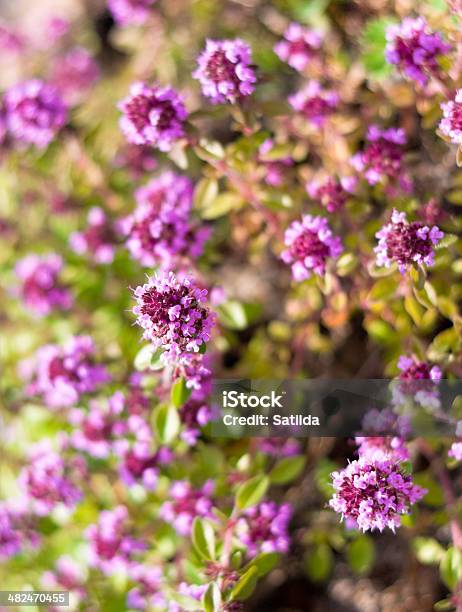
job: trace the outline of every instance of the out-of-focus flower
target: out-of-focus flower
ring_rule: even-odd
[[[306,184],[306,188],[308,195],[314,200],[324,207],[330,213],[338,212],[343,207],[354,192],[357,184],[357,178],[349,176],[339,177],[329,177],[323,181],[313,180]]]
[[[331,90],[323,89],[318,81],[311,80],[298,92],[290,96],[288,100],[293,109],[299,113],[317,127],[321,127],[325,123],[327,118],[335,112],[339,103],[339,96],[335,91]]]
[[[165,502],[162,506],[159,513],[161,518],[172,525],[179,534],[185,536],[189,535],[194,518],[199,517],[212,517],[212,503],[211,496],[213,491],[214,485],[213,481],[208,481],[199,489],[194,489],[188,481],[176,481],[171,485],[169,494],[170,500]]]
[[[157,0],[108,0],[108,7],[115,21],[121,26],[132,25],[140,25],[146,22],[151,12],[152,7]]]
[[[439,406],[439,394],[437,386],[442,377],[442,372],[439,367],[406,355],[401,355],[398,361],[398,367],[400,371],[399,380],[393,384],[392,391],[393,400],[396,405],[406,401],[406,399],[412,399],[421,405],[430,408]]]
[[[185,353],[198,351],[203,343],[208,342],[215,321],[215,317],[204,304],[207,296],[207,290],[199,288],[192,279],[186,277],[181,280],[177,279],[173,273],[163,273],[152,277],[145,284],[136,288],[134,292],[137,303],[133,310],[137,318],[137,324],[144,329],[143,337],[153,343],[156,347],[166,349],[170,357],[174,359],[180,357]]]
[[[137,585],[129,591],[127,595],[127,603],[130,608],[140,610],[165,608],[166,602],[164,596],[160,591],[162,584],[163,572],[161,567],[152,566],[140,563],[135,563],[129,570],[130,577]]]
[[[371,185],[386,181],[395,181],[405,191],[409,191],[411,183],[407,174],[403,169],[403,165],[404,147],[407,141],[404,130],[400,128],[399,129],[391,128],[383,130],[375,125],[368,127],[366,138],[367,143],[363,151],[358,153],[352,157],[351,162],[354,168],[363,175]]]
[[[386,457],[375,458],[362,457],[352,462],[342,471],[333,473],[333,486],[336,492],[330,502],[330,506],[345,519],[355,523],[361,531],[376,530],[382,531],[387,527],[394,531],[401,523],[401,516],[408,514],[412,506],[424,496],[426,491],[412,482],[412,476],[404,472],[396,460]]]
[[[63,17],[58,16],[54,16],[46,22],[44,29],[45,32],[44,41],[51,41],[52,43],[56,43],[69,33],[71,28],[71,24],[69,20]]]
[[[151,147],[144,145],[136,145],[127,143],[125,147],[117,154],[114,160],[114,166],[117,168],[122,168],[129,171],[133,179],[140,179],[145,173],[151,172],[156,169],[157,165],[153,150]]]
[[[74,336],[64,346],[54,345],[46,345],[40,348],[32,360],[23,362],[21,366],[22,374],[31,380],[27,390],[30,395],[41,395],[48,406],[52,408],[70,406],[77,403],[82,394],[93,392],[101,385],[109,381],[109,377],[105,367],[94,362],[95,349],[92,339],[88,336]]]
[[[277,505],[275,502],[269,501],[247,509],[243,513],[243,517],[239,519],[236,527],[236,531],[240,539],[247,548],[248,555],[252,557],[260,553],[269,552],[274,552],[287,553],[289,548],[290,542],[288,531],[288,527],[292,514],[292,507],[288,504]]]
[[[431,31],[426,21],[422,16],[415,19],[406,17],[401,24],[388,26],[386,34],[387,41],[385,55],[388,62],[397,66],[405,76],[423,86],[428,82],[429,76],[438,74],[441,70],[438,60],[442,56],[450,51],[451,46],[444,41],[439,33]]]
[[[59,283],[59,275],[62,269],[62,258],[54,253],[43,256],[31,254],[18,261],[15,268],[16,274],[21,281],[19,289],[20,295],[26,307],[39,316],[44,316],[55,310],[66,310],[70,308],[73,302],[71,293]]]
[[[193,190],[193,185],[187,177],[178,175],[172,172],[166,172],[136,191],[137,207],[133,213],[122,221],[120,225],[122,231],[126,237],[126,244],[134,259],[138,260],[143,266],[150,267],[160,264],[165,268],[172,268],[174,264],[180,257],[197,258],[202,254],[203,246],[210,233],[209,228],[194,226],[189,219],[192,206]]]
[[[210,359],[208,354],[202,355],[195,353],[183,359],[174,375],[181,376],[185,379],[188,387],[192,388],[191,395],[181,408],[179,412],[182,424],[184,425],[184,430],[181,435],[182,439],[190,445],[194,445],[200,434],[200,428],[204,427],[213,417],[215,412],[211,405],[212,385],[212,371],[210,367]]]
[[[172,87],[149,86],[143,83],[133,83],[130,89],[130,95],[119,103],[119,108],[123,114],[120,120],[120,125],[122,130],[129,142],[139,145],[152,145],[165,152],[170,150],[174,142],[183,137],[184,133],[184,124],[187,118],[187,113],[181,96]]]
[[[266,438],[256,438],[255,442],[260,451],[266,454],[277,457],[288,457],[297,455],[300,451],[301,446],[299,441],[294,439],[279,437],[268,437]]]
[[[454,442],[451,446],[450,450],[448,452],[448,456],[453,458],[457,460],[458,461],[462,461],[462,441],[457,441],[459,442]]]
[[[454,99],[441,104],[441,107],[443,111],[443,117],[439,125],[440,132],[448,137],[452,143],[462,145],[462,88],[456,91]]]
[[[286,30],[284,34],[284,39],[280,41],[275,45],[274,50],[277,55],[282,61],[287,62],[294,70],[302,71],[316,58],[318,58],[322,42],[322,38],[320,34],[314,30],[304,27],[298,23],[291,23]]]
[[[61,454],[53,450],[49,440],[43,440],[32,448],[29,454],[29,464],[20,472],[19,483],[33,512],[40,516],[46,516],[59,504],[63,504],[71,509],[82,499],[82,492],[73,481],[76,477],[80,479],[84,476],[86,469],[85,462],[79,457],[75,457],[71,460],[66,461]]]
[[[84,586],[86,581],[86,573],[82,568],[75,560],[65,555],[58,558],[53,571],[48,571],[43,574],[41,581],[43,586],[51,590],[59,590],[63,589],[70,592],[77,600],[83,599],[86,595],[86,590]]]
[[[102,208],[94,207],[89,211],[87,219],[88,225],[84,231],[72,233],[69,240],[71,248],[78,254],[88,254],[96,262],[100,264],[110,264],[113,260],[115,252],[116,233],[113,224],[107,217]]]
[[[109,575],[128,570],[133,562],[133,555],[144,550],[146,546],[141,541],[134,538],[130,535],[128,509],[124,506],[120,505],[111,510],[105,510],[100,513],[98,523],[88,526],[86,534],[90,544],[90,565],[98,568],[105,574]]]
[[[377,265],[388,267],[395,261],[398,265],[399,269],[402,274],[414,264],[432,266],[434,262],[434,248],[445,235],[437,226],[429,227],[419,222],[407,222],[406,213],[393,210],[391,221],[375,234],[379,241],[374,250],[377,256]]]
[[[202,597],[207,589],[207,584],[202,585],[190,584],[183,582],[178,585],[178,592],[179,594],[191,599],[196,599],[199,603]],[[166,610],[169,612],[183,612],[182,607],[177,603],[173,601],[169,601]]]
[[[281,253],[281,259],[286,263],[291,265],[293,278],[297,281],[302,281],[308,278],[314,273],[320,276],[325,274],[328,259],[338,257],[343,249],[340,238],[333,236],[327,220],[320,216],[304,215],[301,221],[294,221],[285,232],[285,244],[287,248]]]
[[[228,102],[234,104],[253,93],[257,79],[252,63],[251,49],[246,43],[239,39],[233,40],[207,40],[205,49],[198,58],[198,67],[193,74],[194,78],[200,81],[204,96],[210,99],[213,104],[222,104]]]
[[[271,139],[266,139],[259,148],[259,160],[265,167],[266,172],[265,175],[265,182],[269,185],[276,187],[280,186],[283,182],[288,168],[290,168],[294,163],[293,159],[289,156],[277,159],[278,160],[268,160],[265,156],[271,153],[271,151],[274,147],[274,141]]]
[[[442,221],[448,214],[443,210],[440,202],[435,198],[431,198],[427,203],[422,206],[420,213],[422,220],[427,224],[433,225],[438,223]]]
[[[355,441],[358,446],[358,455],[366,457],[378,457],[386,455],[391,456],[400,461],[406,461],[409,457],[409,451],[406,444],[406,438],[411,434],[411,423],[408,417],[395,414],[392,410],[381,410],[373,409],[368,411],[363,419],[361,435],[355,437]]]
[[[51,83],[60,91],[64,99],[67,103],[72,105],[80,102],[87,91],[98,79],[100,75],[100,71],[98,65],[90,53],[84,48],[80,47],[76,47],[63,56],[57,58],[53,67],[50,79]]]
[[[31,546],[36,547],[39,541],[39,537],[34,525],[34,520],[32,516],[26,512],[24,508],[9,502],[1,501],[0,504],[0,559],[7,559],[22,552],[24,548]]]
[[[53,86],[37,79],[33,79],[11,87],[5,94],[4,99],[8,131],[14,138],[23,143],[35,145],[39,148],[45,148],[54,138],[67,121],[67,109],[57,89]]]
[[[5,52],[18,53],[22,51],[24,47],[25,43],[24,39],[20,34],[4,24],[0,23],[0,49]]]

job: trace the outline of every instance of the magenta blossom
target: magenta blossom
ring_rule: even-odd
[[[45,148],[54,138],[67,121],[67,109],[57,89],[53,86],[36,79],[18,84],[12,87],[5,93],[4,100],[6,111],[8,130],[12,137],[23,143],[35,145],[39,148]]]
[[[146,22],[150,14],[152,6],[157,0],[108,0],[108,7],[115,21],[121,26],[134,25],[140,25]]]
[[[444,42],[440,34],[431,31],[427,23],[423,17],[414,18],[405,18],[400,25],[390,25],[387,29],[386,36],[388,41],[386,46],[385,55],[388,62],[397,66],[405,76],[423,86],[427,83],[430,75],[437,75],[441,70],[438,60],[451,49],[450,45]]]
[[[327,118],[335,112],[339,103],[339,96],[335,91],[331,90],[323,89],[318,81],[311,80],[298,92],[293,95],[289,96],[289,102],[292,108],[317,127],[321,127],[325,123]]]
[[[392,410],[381,410],[373,409],[368,411],[362,421],[362,428],[361,435],[355,437],[355,441],[358,446],[358,452],[359,456],[372,457],[378,457],[386,455],[391,456],[400,461],[405,461],[409,459],[409,451],[406,445],[406,438],[411,434],[411,423],[409,417],[396,415]]]
[[[462,89],[458,89],[453,100],[440,104],[443,111],[443,117],[439,125],[440,132],[449,138],[451,142],[458,145],[462,145]]]
[[[279,42],[275,45],[274,50],[278,57],[296,70],[303,71],[314,59],[318,58],[322,42],[322,38],[319,33],[311,29],[304,27],[297,23],[291,23],[286,30],[284,34],[284,39]]]
[[[100,71],[98,65],[92,56],[85,48],[79,47],[75,47],[65,55],[57,59],[52,70],[51,81],[60,92],[68,104],[72,105],[81,101],[86,92],[98,79],[100,75]]]
[[[314,273],[320,276],[325,274],[328,259],[337,257],[342,253],[343,248],[339,237],[334,237],[327,221],[324,217],[318,216],[304,215],[301,221],[294,221],[285,232],[285,244],[287,248],[281,254],[281,259],[286,263],[291,265],[293,278],[297,281],[302,281],[308,278]]]
[[[163,573],[162,568],[158,566],[153,566],[140,563],[135,563],[130,567],[129,572],[130,577],[137,585],[129,591],[127,595],[127,603],[130,609],[140,610],[153,609],[165,609],[166,603],[165,597],[161,592]]]
[[[142,145],[152,145],[165,152],[170,150],[174,142],[178,140],[184,136],[184,124],[188,115],[181,96],[172,87],[149,86],[143,83],[133,83],[130,89],[130,95],[119,103],[119,108],[124,114],[120,120],[120,126],[128,141],[133,144]]]
[[[261,553],[272,552],[287,553],[289,548],[290,542],[288,531],[288,527],[292,514],[292,509],[290,504],[283,504],[279,506],[274,502],[268,501],[244,510],[243,517],[238,520],[236,530],[239,537],[243,543],[247,548],[248,556],[253,557]]]
[[[289,156],[272,160],[267,158],[271,156],[271,152],[275,145],[274,141],[268,137],[261,145],[258,152],[259,160],[265,167],[265,181],[269,186],[278,187],[283,183],[288,168],[290,168],[294,163],[293,159]]]
[[[28,393],[32,395],[41,395],[47,405],[51,408],[70,406],[78,402],[81,394],[94,392],[99,386],[109,381],[109,377],[105,367],[95,363],[95,349],[92,339],[88,336],[74,336],[62,347],[58,345],[46,345],[40,348],[32,360],[24,362],[21,367],[22,373],[25,377],[32,379],[28,387]]]
[[[402,274],[414,264],[431,266],[434,264],[434,247],[443,239],[444,233],[436,226],[430,227],[418,222],[407,222],[406,213],[393,210],[391,222],[383,227],[375,236],[379,239],[378,246],[374,249],[377,256],[377,266],[390,267],[394,261]]]
[[[395,404],[400,404],[411,398],[422,406],[431,407],[439,407],[439,394],[437,385],[442,378],[442,372],[439,367],[406,355],[401,355],[398,361],[398,367],[400,371],[399,382],[393,384],[392,391],[393,400]]]
[[[411,476],[403,471],[396,459],[385,457],[362,457],[352,462],[342,472],[333,472],[333,486],[336,492],[330,502],[330,506],[345,519],[355,523],[361,531],[376,530],[382,531],[387,527],[394,531],[401,523],[401,516],[409,513],[412,505],[421,499],[427,492],[422,488],[413,484]]]
[[[334,177],[329,177],[323,181],[313,180],[306,184],[306,190],[310,197],[324,207],[329,213],[333,213],[342,209],[355,190],[357,183],[356,177],[346,176],[338,178]]]
[[[69,290],[61,285],[58,278],[62,268],[62,258],[54,253],[42,256],[31,254],[18,261],[15,270],[16,274],[21,281],[19,292],[25,306],[35,314],[41,316],[47,315],[54,310],[68,310],[72,305],[73,301]]]
[[[210,99],[213,104],[236,103],[253,93],[257,78],[252,64],[251,49],[246,43],[239,39],[233,40],[207,40],[205,49],[198,58],[198,67],[193,74],[194,78],[200,81],[204,96]]]
[[[51,590],[59,590],[63,589],[72,593],[79,600],[86,596],[86,590],[84,586],[87,578],[86,573],[82,568],[75,560],[68,556],[60,556],[57,560],[53,571],[47,571],[42,576],[41,582],[44,587]]]
[[[180,357],[185,353],[198,351],[203,343],[208,342],[215,320],[214,316],[204,304],[207,296],[207,290],[199,288],[192,279],[187,277],[181,280],[177,279],[173,273],[163,273],[152,277],[145,284],[136,288],[134,292],[137,303],[133,310],[137,318],[137,324],[144,329],[143,337],[153,343],[156,347],[166,349],[170,357],[174,359]]]
[[[170,500],[165,502],[162,506],[159,514],[162,519],[171,524],[180,535],[189,536],[194,517],[213,517],[211,496],[213,491],[214,485],[213,481],[208,481],[199,489],[194,489],[188,481],[175,481],[170,488]]]
[[[462,443],[461,441],[457,441],[452,444],[450,449],[448,452],[448,456],[453,458],[458,461],[462,461]]]
[[[121,168],[130,172],[132,179],[140,179],[145,173],[151,172],[156,169],[157,165],[153,150],[151,147],[144,145],[136,145],[128,143],[125,146],[116,156],[113,163],[116,168]]]
[[[301,450],[301,445],[299,441],[294,439],[281,437],[267,437],[265,438],[256,438],[255,442],[259,450],[264,453],[276,457],[290,457],[299,454]]]
[[[30,546],[34,547],[38,545],[39,541],[39,537],[35,527],[35,522],[34,517],[25,511],[21,504],[9,502],[0,501],[0,560],[7,559],[22,552],[25,548]]]
[[[99,264],[109,264],[113,262],[115,251],[115,245],[117,238],[115,229],[112,223],[107,217],[105,212],[99,207],[94,207],[89,210],[87,220],[88,226],[84,231],[72,233],[69,239],[71,248],[78,254],[86,254]]]

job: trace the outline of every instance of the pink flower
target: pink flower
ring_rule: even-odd
[[[306,185],[306,189],[310,197],[324,207],[329,213],[333,213],[342,209],[355,190],[357,183],[356,177],[347,176],[339,178],[329,177],[323,181],[313,180]]]
[[[52,70],[51,81],[55,87],[59,90],[68,104],[72,105],[80,102],[85,95],[86,91],[97,81],[100,75],[99,67],[91,55],[85,48],[79,47],[75,47],[65,55],[57,59]]]
[[[213,489],[213,482],[209,481],[200,489],[194,489],[188,481],[175,481],[170,488],[170,500],[165,502],[162,506],[159,513],[162,519],[171,524],[180,535],[189,536],[194,517],[213,517],[211,496]]]
[[[328,116],[334,113],[338,106],[339,102],[339,97],[337,93],[332,90],[323,89],[318,81],[311,80],[300,91],[293,95],[289,96],[289,102],[293,109],[299,113],[317,127],[321,127],[325,122]]]
[[[293,68],[299,71],[303,71],[314,59],[318,57],[322,42],[322,37],[318,32],[302,26],[297,23],[291,23],[286,30],[284,34],[284,39],[276,44],[274,48],[275,52],[282,61],[286,62]]]
[[[439,125],[440,131],[449,138],[452,143],[462,145],[462,89],[457,90],[453,100],[440,104],[443,111],[443,117]]]
[[[150,14],[152,6],[157,0],[108,0],[108,7],[115,21],[121,26],[134,25],[140,25],[146,22]]]
[[[249,557],[253,557],[261,553],[270,552],[288,553],[290,542],[288,531],[288,527],[292,514],[292,507],[288,504],[283,504],[279,506],[274,502],[268,501],[244,510],[243,517],[238,520],[236,530],[242,542],[247,548],[247,553]]]
[[[88,254],[96,263],[103,264],[108,264],[112,263],[115,252],[116,233],[113,224],[108,220],[104,210],[98,207],[93,207],[89,212],[87,219],[88,225],[85,231],[72,233],[69,240],[72,248],[77,254]]]

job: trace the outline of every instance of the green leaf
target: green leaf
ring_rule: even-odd
[[[200,209],[205,209],[212,204],[218,195],[218,181],[213,178],[204,178],[199,181],[196,187],[194,195],[194,207]]]
[[[140,349],[135,357],[134,364],[135,368],[139,371],[143,371],[148,369],[153,370],[158,370],[163,368],[164,364],[161,358],[164,351],[163,349],[157,349],[150,344],[144,346]]]
[[[202,139],[199,141],[199,145],[195,146],[194,149],[198,157],[203,160],[212,163],[224,159],[225,153],[223,146],[217,141],[211,141],[206,139]]]
[[[289,143],[285,144],[275,144],[270,150],[263,154],[260,154],[260,158],[265,162],[274,161],[290,157],[293,149],[293,145]]]
[[[440,545],[438,541],[433,538],[427,537],[416,537],[412,543],[416,556],[420,563],[430,565],[439,563],[442,559],[445,553],[444,548]]]
[[[239,487],[236,494],[236,505],[240,510],[244,510],[250,507],[257,505],[265,495],[269,485],[269,478],[264,475],[258,475],[243,483]]]
[[[385,58],[386,36],[386,30],[394,21],[388,18],[377,18],[369,21],[366,26],[362,38],[362,61],[367,72],[370,77],[380,80],[386,78],[392,72],[392,68]]]
[[[295,456],[284,458],[278,462],[272,470],[269,475],[271,483],[276,484],[285,484],[297,478],[305,466],[306,460],[304,456]]]
[[[332,570],[333,564],[333,554],[329,545],[323,542],[321,542],[306,552],[305,559],[305,568],[308,575],[313,582],[321,582],[326,580],[329,576]]]
[[[257,583],[258,577],[258,571],[256,567],[252,565],[241,577],[233,589],[231,593],[231,600],[244,600],[248,598],[252,593]]]
[[[155,408],[153,416],[153,426],[158,440],[163,444],[170,444],[179,434],[181,424],[177,409],[171,404],[161,404]]]
[[[433,507],[441,507],[444,503],[444,495],[441,486],[436,482],[431,473],[424,471],[426,472],[421,472],[414,475],[414,482],[428,491],[423,498],[424,503]]]
[[[221,605],[222,599],[221,592],[216,582],[211,582],[207,588],[202,598],[202,603],[204,612],[219,612]]]
[[[365,535],[361,535],[347,545],[347,556],[349,564],[353,571],[359,574],[367,573],[371,568],[374,562],[375,554],[374,544],[371,538]]]
[[[442,239],[435,247],[435,249],[439,249],[446,248],[454,244],[458,241],[458,236],[453,234],[445,234],[445,235]]]
[[[229,192],[218,195],[204,210],[203,208],[201,212],[201,218],[208,220],[218,218],[239,207],[243,204],[243,199],[237,194]]]
[[[440,564],[440,574],[442,579],[449,589],[453,590],[457,583],[462,577],[462,553],[457,547],[450,547],[445,553]]]
[[[346,276],[350,273],[357,267],[359,263],[359,259],[352,253],[345,253],[338,259],[336,264],[337,270],[338,275],[342,277]]]
[[[191,394],[192,390],[187,387],[185,378],[179,378],[173,385],[171,391],[171,401],[173,405],[177,408],[181,408],[185,404],[189,398]]]
[[[192,542],[196,551],[201,558],[208,560],[214,560],[216,548],[215,541],[215,536],[214,529],[208,520],[197,517],[194,520],[192,528]]]
[[[218,312],[221,323],[227,328],[235,330],[241,330],[246,329],[249,325],[251,323],[257,319],[261,312],[261,305],[252,303],[243,303],[236,300],[230,300],[219,306]]]
[[[262,577],[271,571],[277,564],[280,558],[280,554],[273,552],[269,553],[263,553],[258,556],[251,561],[251,565],[257,568],[258,573],[258,577]]]

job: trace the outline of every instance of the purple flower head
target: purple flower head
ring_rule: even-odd
[[[175,262],[182,257],[197,258],[202,254],[203,246],[210,233],[208,228],[195,227],[189,220],[190,213],[192,206],[193,186],[189,178],[170,172],[165,172],[160,176],[136,191],[137,209],[120,223],[121,229],[127,238],[126,243],[134,259],[138,260],[144,267],[151,267],[160,264],[165,268],[172,268]]]
[[[324,207],[329,213],[333,213],[342,209],[355,190],[357,183],[356,177],[347,176],[338,178],[334,177],[329,177],[323,181],[313,180],[306,184],[306,188],[308,195],[314,200]]]
[[[394,532],[401,523],[401,516],[409,513],[412,505],[418,501],[425,495],[426,491],[412,482],[412,477],[401,469],[399,462],[389,457],[362,457],[352,462],[342,472],[333,472],[333,486],[336,492],[330,502],[330,506],[344,518],[357,525],[363,532],[377,529],[382,532],[387,526]]]
[[[240,102],[244,98],[252,94],[257,80],[254,67],[252,65],[251,49],[246,43],[239,39],[233,40],[207,40],[205,49],[198,58],[198,67],[193,74],[194,78],[200,81],[203,95],[211,100],[212,104],[223,104],[228,102],[234,104]]]
[[[450,449],[448,452],[448,456],[453,458],[458,461],[462,461],[462,443],[461,441],[457,441],[452,444]],[[1,551],[1,545],[0,547],[0,553]],[[0,539],[0,544],[1,542],[1,537]]]
[[[33,447],[29,454],[29,464],[20,472],[19,483],[34,513],[40,516],[46,516],[59,504],[63,504],[72,510],[82,497],[82,493],[73,481],[77,478],[81,479],[85,474],[86,469],[85,462],[79,457],[75,457],[72,461],[65,461],[61,454],[53,450],[49,440],[44,440]]]
[[[16,274],[21,281],[19,292],[25,306],[35,314],[41,316],[47,315],[54,310],[68,310],[72,305],[73,301],[70,292],[60,284],[58,278],[62,268],[62,258],[54,253],[43,256],[32,254],[20,260],[17,264],[15,270]]]
[[[98,207],[92,207],[88,214],[87,221],[87,228],[81,232],[74,232],[69,239],[71,248],[78,254],[88,254],[96,263],[103,264],[108,264],[112,263],[115,252],[115,245],[117,237],[115,229],[103,210]]]
[[[190,397],[180,409],[180,418],[185,428],[181,436],[189,445],[194,445],[199,437],[201,428],[204,427],[211,421],[215,414],[215,409],[211,406],[212,382],[212,371],[210,368],[210,360],[208,354],[202,355],[195,353],[182,360],[180,367],[181,373],[192,390]]]
[[[293,109],[299,113],[317,127],[321,127],[325,122],[328,116],[332,115],[337,109],[339,102],[339,97],[337,93],[332,90],[323,89],[318,81],[311,80],[298,92],[290,96],[288,100]]]
[[[173,143],[184,136],[184,124],[187,118],[187,113],[181,96],[172,87],[149,86],[143,83],[133,83],[130,89],[130,95],[119,103],[119,108],[123,114],[120,120],[120,126],[128,141],[133,144],[142,145],[152,145],[165,152],[170,150]]]
[[[51,590],[59,590],[63,589],[70,592],[80,600],[86,596],[86,590],[84,587],[86,580],[86,573],[82,568],[75,560],[68,556],[60,556],[57,561],[54,570],[45,572],[42,576],[41,582],[44,587]]]
[[[264,179],[267,184],[274,187],[278,187],[282,184],[287,173],[287,169],[294,165],[294,160],[290,157],[286,157],[275,160],[270,160],[266,158],[267,154],[270,154],[275,144],[272,139],[268,138],[262,144],[259,148],[258,154],[259,156],[259,161],[265,166],[265,175]]]
[[[137,584],[134,588],[130,590],[127,596],[127,603],[130,608],[140,610],[165,608],[165,599],[161,592],[163,573],[161,567],[152,566],[139,563],[135,563],[129,570],[130,578]]]
[[[318,216],[304,215],[301,221],[294,221],[285,232],[285,244],[287,248],[281,254],[281,259],[286,263],[291,265],[293,278],[297,281],[302,281],[308,278],[314,273],[320,276],[324,275],[326,271],[326,265],[329,258],[336,258],[341,254],[343,249],[340,238],[334,237],[327,221],[324,217]]]
[[[439,125],[439,128],[442,133],[449,138],[451,142],[458,145],[462,145],[462,88],[456,91],[454,99],[440,105],[443,111],[443,117]]]
[[[73,105],[81,101],[86,92],[98,79],[100,75],[100,71],[98,65],[88,51],[84,48],[80,47],[76,47],[63,56],[57,59],[52,71],[51,80],[56,89],[60,91],[64,99],[68,104]]]
[[[0,501],[0,560],[7,559],[22,552],[24,548],[31,546],[36,547],[39,541],[39,537],[34,526],[35,521],[33,517],[25,512],[23,508],[17,507],[10,502],[6,502]]]
[[[150,14],[152,5],[157,1],[155,0],[108,0],[108,7],[115,21],[121,26],[134,25],[140,25],[146,22]]]
[[[434,262],[434,248],[445,235],[437,226],[429,227],[420,222],[407,222],[406,213],[393,210],[391,221],[375,234],[379,241],[375,249],[377,265],[389,268],[393,262],[397,262],[399,270],[402,274],[414,264],[432,266]]]
[[[393,385],[392,392],[393,400],[395,404],[403,403],[407,398],[411,398],[422,406],[433,407],[439,406],[439,394],[437,386],[442,377],[441,369],[437,366],[432,366],[426,362],[420,361],[413,357],[402,355],[398,361],[398,367],[401,372],[397,383]]]
[[[70,406],[77,403],[81,395],[85,393],[92,393],[101,385],[109,381],[109,376],[104,366],[96,364],[94,360],[95,348],[92,339],[88,336],[74,336],[62,347],[58,345],[45,345],[38,350],[35,357],[32,361],[23,363],[22,367],[23,373],[27,378],[32,379],[28,387],[29,395],[41,395],[48,406],[52,408]]]
[[[428,82],[429,75],[437,75],[440,71],[438,60],[441,56],[447,53],[451,48],[450,44],[445,43],[440,34],[431,31],[423,17],[415,18],[405,18],[401,24],[388,26],[386,35],[387,41],[385,56],[388,62],[397,66],[405,76],[423,86]]]
[[[381,410],[373,409],[368,411],[363,419],[361,435],[355,437],[355,441],[358,446],[358,456],[377,457],[385,455],[391,456],[400,461],[405,461],[409,459],[409,452],[405,440],[411,434],[411,423],[409,417],[396,415],[392,410]]]
[[[208,481],[199,489],[194,489],[188,481],[175,481],[170,488],[170,500],[165,502],[161,507],[159,515],[165,521],[171,524],[180,535],[189,536],[194,517],[213,517],[211,496],[213,491],[213,481]]]
[[[298,23],[291,23],[286,30],[284,34],[284,39],[277,43],[273,49],[281,61],[285,62],[296,70],[303,71],[313,60],[318,58],[322,42],[322,37],[318,32],[302,26]]]
[[[63,127],[67,120],[67,109],[59,93],[54,86],[45,83],[39,80],[35,79],[18,84],[12,87],[5,93],[4,100],[7,116],[7,124],[10,134],[19,141],[28,144],[33,144],[40,148],[45,148],[55,137],[59,130]]]
[[[244,511],[243,517],[238,520],[236,530],[242,542],[247,548],[248,557],[253,557],[260,553],[271,552],[287,553],[290,545],[290,538],[288,532],[288,526],[292,516],[292,507],[288,504],[277,505],[275,502],[270,501],[268,502],[263,502]]]
[[[151,277],[146,284],[136,288],[134,292],[137,303],[133,310],[137,318],[137,324],[144,329],[143,337],[151,342],[157,347],[165,348],[168,352],[168,356],[174,359],[180,357],[185,353],[198,351],[202,344],[208,342],[215,321],[215,317],[204,304],[207,296],[207,290],[199,288],[191,278],[186,277],[181,280],[177,279],[173,273],[164,273]]]
[[[386,181],[397,181],[400,187],[405,191],[409,191],[411,184],[410,180],[407,175],[403,170],[404,147],[407,141],[404,130],[392,128],[382,130],[382,129],[375,125],[371,125],[368,129],[366,139],[367,143],[363,151],[358,153],[352,157],[351,162],[354,168],[359,172],[364,175],[369,184],[374,185]]]
[[[100,513],[98,523],[89,526],[85,532],[90,543],[90,565],[99,568],[104,574],[109,575],[129,569],[133,561],[133,555],[144,550],[145,546],[142,542],[132,537],[129,530],[129,516],[126,506],[119,505],[112,510],[105,510]]]

